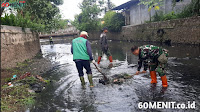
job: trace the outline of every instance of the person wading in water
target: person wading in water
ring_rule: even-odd
[[[53,39],[50,35],[49,42],[50,40],[50,45],[53,44]]]
[[[92,51],[90,43],[87,39],[89,37],[87,32],[83,31],[82,31],[79,37],[72,40],[72,43],[71,52],[73,55],[73,60],[76,64],[76,67],[78,71],[81,83],[84,88],[85,86],[85,81],[83,76],[84,76],[83,70],[83,66],[86,70],[86,72],[88,76],[89,84],[90,82],[90,87],[94,87],[92,77],[92,73],[90,65],[90,61],[92,61],[92,63],[96,63],[95,62],[93,59],[92,55]]]
[[[102,32],[100,36],[100,40],[101,50],[102,51],[101,56],[98,57],[98,61],[97,62],[99,65],[103,54],[107,54],[106,55],[108,58],[111,64],[108,66],[112,67],[112,63],[113,61],[110,51],[108,47],[107,37],[106,32],[107,34],[108,30],[106,27],[102,29]]]
[[[160,76],[162,81],[162,85],[163,87],[167,87],[168,86],[167,81],[165,70],[164,70],[167,63],[168,51],[169,50],[163,49],[161,49],[163,48],[152,45],[144,45],[140,47],[134,46],[131,49],[131,51],[134,55],[139,56],[138,65],[139,65],[137,71],[135,75],[139,75],[137,74],[141,73],[146,73],[146,71],[149,64],[150,75],[152,80],[151,79],[151,83],[157,83],[156,71],[159,75]],[[141,72],[140,71],[143,63],[144,67],[144,70]]]

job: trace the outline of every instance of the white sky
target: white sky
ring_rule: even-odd
[[[69,19],[74,20],[74,17],[75,15],[80,13],[81,11],[78,6],[78,4],[82,2],[82,0],[64,0],[64,1],[63,5],[59,6],[63,19]],[[118,6],[131,0],[109,0],[116,5],[117,6]]]

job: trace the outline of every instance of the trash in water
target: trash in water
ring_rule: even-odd
[[[102,83],[104,85],[111,83],[115,84],[119,84],[119,85],[123,83],[126,79],[128,79],[132,78],[132,75],[126,74],[128,73],[124,73],[122,74],[117,74],[113,76],[112,75],[112,80],[110,81],[106,81],[103,79],[99,79],[99,83]]]
[[[8,83],[9,87],[12,83],[10,82]]]
[[[20,79],[23,79],[31,75],[29,72],[27,72],[21,76],[20,75]]]
[[[37,75],[36,74],[36,78],[40,80],[41,82],[45,82],[43,78],[41,76]]]
[[[93,102],[96,104],[106,104],[110,102],[98,101]]]
[[[9,87],[13,87],[13,85],[10,81],[8,84]]]
[[[35,91],[35,93],[38,93],[42,91],[43,89],[43,85],[35,83],[36,84],[31,85],[31,90]]]
[[[28,89],[28,92],[31,93],[35,93],[35,91],[30,89]]]
[[[118,79],[114,79],[113,82],[115,84],[119,84],[119,85],[123,83],[125,80],[126,79],[120,78]]]
[[[99,83],[103,83],[101,84],[105,85],[110,83],[108,82],[103,79],[99,79]]]
[[[10,79],[13,80],[17,78],[17,75],[12,75],[14,76]]]

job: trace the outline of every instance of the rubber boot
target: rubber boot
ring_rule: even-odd
[[[168,87],[166,75],[165,75],[161,77],[162,83],[163,88],[164,87]]]
[[[99,56],[98,59],[97,64],[99,64],[101,60],[101,56]]]
[[[80,79],[82,87],[85,87],[85,81],[83,76],[80,76]]]
[[[92,78],[92,74],[88,74],[88,78],[90,85],[90,87],[94,87]]]
[[[109,61],[112,62],[113,62],[112,56],[109,56]]]
[[[152,80],[151,81],[152,85],[154,83],[157,83],[156,71],[150,71],[150,75]]]

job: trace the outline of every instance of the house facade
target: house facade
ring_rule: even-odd
[[[156,13],[154,9],[152,9],[149,13],[147,6],[140,4],[142,5],[138,5],[139,1],[140,0],[132,0],[130,1],[125,3],[112,9],[113,10],[123,11],[123,13],[125,17],[125,24],[128,25],[137,25],[145,23],[145,21],[149,21],[154,14],[155,16],[155,12]],[[172,0],[164,0],[164,4],[160,9],[161,12],[162,10],[164,14],[169,13],[173,11],[176,13],[182,11],[184,7],[190,3],[191,3],[191,0],[176,0],[176,5],[177,6],[173,7],[173,3]]]

